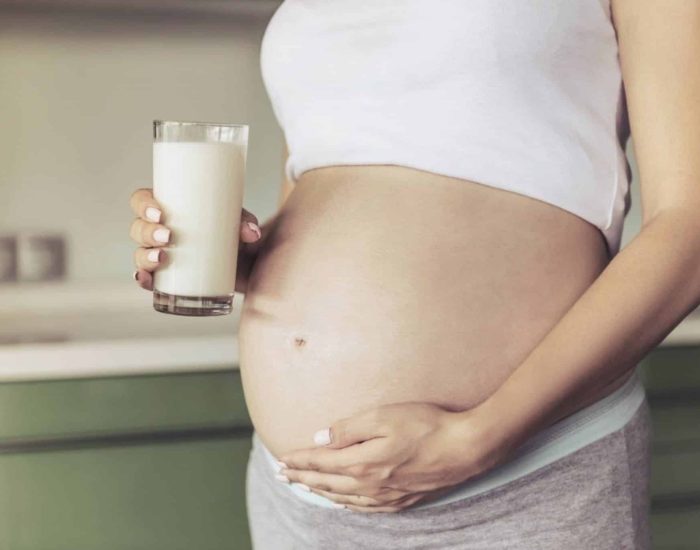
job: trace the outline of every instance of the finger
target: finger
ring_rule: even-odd
[[[145,221],[141,219],[135,219],[132,223],[130,230],[130,238],[142,246],[150,247],[157,246],[162,246],[169,243],[171,237],[171,233],[169,229],[161,224],[157,224]]]
[[[246,209],[242,208],[241,215],[240,234],[242,242],[254,242],[260,239],[262,235],[260,225],[257,217]]]
[[[255,242],[261,238],[262,236],[261,228],[260,228],[256,219],[248,220],[243,220],[242,218],[240,226],[240,240],[243,242]]]
[[[133,212],[141,219],[157,223],[161,222],[162,214],[160,206],[153,196],[152,189],[148,188],[141,188],[133,192],[130,198],[130,205]]]
[[[316,471],[281,469],[278,475],[285,477],[291,482],[295,482],[302,483],[308,486],[337,493],[350,494],[356,494],[359,486],[357,480],[351,477],[343,475],[324,473]],[[279,478],[282,482],[284,479]]]
[[[360,506],[390,506],[400,504],[407,495],[403,492],[392,490],[379,496],[372,496],[358,491],[353,493],[337,492],[320,489],[309,485],[310,491],[326,497],[335,502],[343,504],[352,504]]]
[[[345,504],[346,509],[357,512],[372,513],[391,513],[400,511],[403,508],[400,506],[362,506],[350,504]]]
[[[421,494],[413,494],[396,503],[388,505],[372,506],[367,506],[352,504],[344,504],[347,510],[367,513],[395,513],[408,508],[420,500],[424,496]]]
[[[363,486],[356,478],[345,475],[331,474],[309,470],[292,470],[281,468],[278,474],[278,479],[282,481],[302,483],[313,491],[318,490],[346,496],[354,496],[360,494],[372,499],[377,503],[390,504],[406,497],[408,493],[404,491],[390,487],[371,487]]]
[[[134,272],[133,277],[137,283],[142,288],[146,290],[153,290],[153,279],[151,273],[145,270],[139,269]]]
[[[242,208],[241,211],[241,220],[244,221],[251,221],[254,223],[259,225],[259,223],[257,217],[252,213],[244,208]]]
[[[361,495],[347,494],[342,494],[316,489],[312,487],[310,491],[325,497],[334,502],[340,504],[350,504],[358,506],[369,507],[379,506],[384,504],[371,497]]]
[[[285,464],[289,469],[302,470],[313,470],[327,473],[346,474],[358,464],[365,464],[372,461],[378,453],[374,443],[382,440],[377,439],[339,449],[334,449],[323,447],[300,449],[280,456],[279,460]]]
[[[381,413],[379,409],[371,409],[349,417],[343,418],[334,422],[327,428],[322,429],[316,432],[313,437],[314,443],[319,446],[324,446],[336,449],[346,447],[350,445],[386,435],[386,430],[382,424]]]
[[[162,264],[166,256],[166,252],[160,248],[149,248],[139,247],[134,252],[134,262],[137,268],[149,271],[153,271],[161,264]]]

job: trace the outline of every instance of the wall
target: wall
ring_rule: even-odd
[[[127,198],[136,187],[150,187],[152,119],[173,119],[246,123],[251,125],[245,206],[263,220],[274,212],[282,174],[283,137],[268,102],[259,71],[259,44],[267,21],[265,17],[170,15],[147,13],[92,13],[81,10],[57,12],[0,9],[0,105],[3,113],[0,134],[0,230],[44,229],[61,231],[67,236],[69,251],[68,274],[73,279],[117,279],[131,276],[133,244],[126,233],[132,218]]]

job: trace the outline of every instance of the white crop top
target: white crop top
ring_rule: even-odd
[[[616,39],[608,0],[285,0],[273,15],[263,37],[260,58],[263,81],[290,151],[285,174],[294,183],[304,171],[321,166],[372,164],[400,165],[472,181],[532,197],[572,212],[600,229],[613,257],[619,250],[624,217],[630,209],[629,183],[631,172],[624,150],[629,128]]]

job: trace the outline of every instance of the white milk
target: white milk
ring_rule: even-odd
[[[155,142],[153,146],[153,182],[154,196],[161,206],[163,214],[161,222],[172,230],[170,242],[164,247],[169,258],[155,272],[154,288],[158,291],[180,296],[226,296],[234,293],[240,220],[243,197],[245,169],[245,151],[241,145],[234,143],[206,142]]]

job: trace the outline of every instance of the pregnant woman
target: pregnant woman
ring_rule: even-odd
[[[257,550],[366,548],[649,549],[648,507],[649,411],[635,365],[700,302],[700,71],[700,3],[692,1],[659,4],[650,0],[581,0],[574,2],[285,0],[269,22],[261,47],[262,76],[289,148],[279,210],[259,227],[253,214],[243,211],[237,291],[245,293],[239,334],[241,375],[255,433],[248,469],[247,502],[253,543]],[[148,290],[170,234],[149,189],[134,192],[137,282]],[[630,167],[623,152],[631,126],[641,178],[643,229],[620,251],[623,220],[630,207]]]

